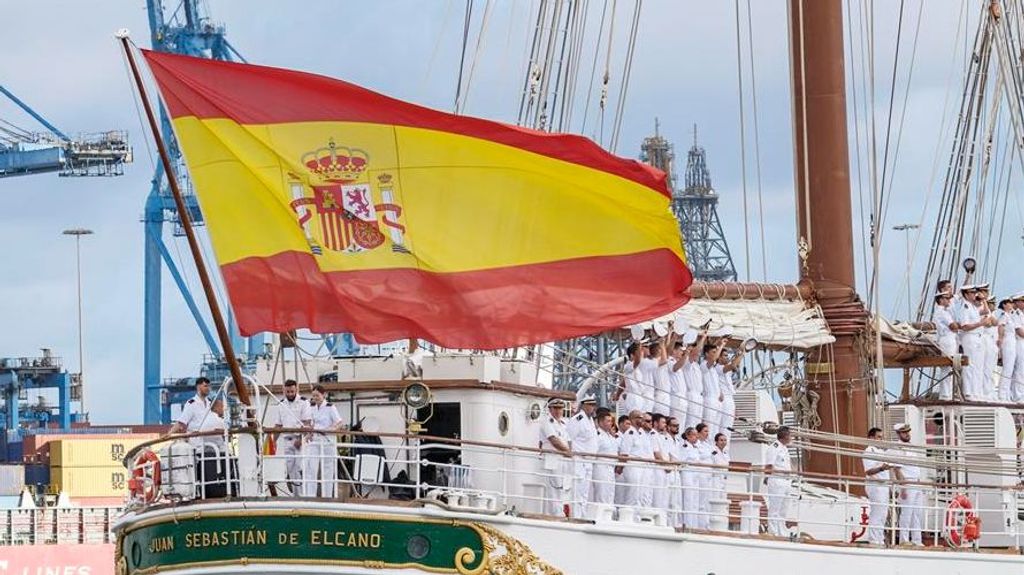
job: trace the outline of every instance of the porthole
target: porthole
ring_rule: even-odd
[[[541,406],[537,403],[533,403],[530,407],[528,415],[531,420],[537,420],[541,415]]]
[[[501,436],[506,436],[508,432],[510,423],[508,414],[505,412],[500,412],[498,419],[498,429]]]

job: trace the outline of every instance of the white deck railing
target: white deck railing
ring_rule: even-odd
[[[180,505],[220,498],[288,498],[347,501],[414,500],[459,511],[487,514],[505,513],[568,520],[637,523],[656,529],[727,531],[839,542],[866,541],[870,503],[863,495],[866,487],[889,487],[889,498],[877,503],[884,545],[893,546],[904,540],[899,534],[901,522],[917,515],[925,544],[952,546],[959,533],[961,549],[983,546],[1021,549],[1024,533],[1021,517],[1021,487],[919,483],[866,482],[863,478],[787,473],[766,474],[761,466],[737,465],[728,468],[578,454],[570,458],[533,448],[397,434],[342,433],[337,441],[302,430],[277,430],[271,435],[292,434],[303,437],[301,450],[294,454],[263,454],[269,435],[239,428],[223,432],[169,437],[137,447],[124,461],[137,479],[129,507],[139,511],[157,505]],[[614,479],[592,479],[586,487],[579,479],[589,466],[611,468]],[[980,518],[979,541],[962,536],[967,514]],[[964,495],[974,507],[969,511],[950,510],[949,501]],[[602,486],[614,495],[610,503],[596,503],[595,492]],[[145,451],[152,451],[159,459],[137,463]],[[155,485],[154,466],[161,465],[160,484]],[[196,449],[213,441],[218,448]]]

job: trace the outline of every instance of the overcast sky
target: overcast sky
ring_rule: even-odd
[[[44,175],[0,180],[0,356],[34,355],[41,346],[55,349],[72,371],[77,367],[73,243],[59,233],[67,227],[89,227],[97,232],[83,243],[86,332],[87,405],[95,423],[122,423],[142,420],[143,228],[140,219],[155,161],[134,104],[128,78],[113,32],[129,27],[137,44],[149,47],[146,8],[142,0],[4,2],[6,18],[0,19],[6,54],[0,64],[0,81],[67,133],[128,129],[137,157],[125,176],[113,179],[67,179]],[[763,260],[769,281],[790,282],[797,278],[786,14],[784,0],[754,0],[753,25],[761,168],[760,181],[755,172],[749,70],[746,82],[748,210],[743,212],[734,2],[728,1],[646,0],[643,9],[618,154],[635,157],[658,116],[663,134],[675,143],[681,173],[695,122],[721,201],[719,212],[742,280],[747,268],[744,217],[749,224],[751,280],[761,280]],[[294,2],[211,0],[205,4],[214,20],[227,26],[229,40],[250,62],[305,70],[341,78],[402,99],[447,110],[452,109],[462,38],[464,0]],[[947,97],[956,108],[960,94],[956,39],[962,4],[956,0],[929,0],[924,8],[887,225],[918,221],[925,199],[942,183],[932,181],[937,149],[944,162],[949,140],[939,132]],[[466,113],[510,122],[516,118],[534,1],[494,1],[465,108]],[[204,352],[204,344],[173,285],[164,274],[163,376],[193,376]],[[895,1],[876,8],[876,120],[884,138],[897,15]],[[904,239],[890,234],[883,244],[883,311],[892,316],[906,265]],[[631,2],[618,2],[612,73],[611,103],[616,102]],[[1006,258],[1020,259],[1020,207],[1011,203],[1003,252]],[[898,94],[902,95],[919,3],[908,1]],[[0,118],[31,129],[40,128],[7,103],[0,103]],[[757,192],[759,185],[764,201],[766,261],[762,257]],[[1013,270],[1002,269],[1003,290],[1019,289]],[[591,34],[595,33],[602,1],[591,0]],[[596,124],[596,89],[592,91],[587,136]],[[973,37],[976,3],[971,2],[965,29]],[[477,0],[473,30],[478,30],[485,0]],[[924,245],[919,247],[914,270],[923,271]],[[193,268],[188,274],[192,285],[199,285]],[[865,281],[858,258],[858,283]]]

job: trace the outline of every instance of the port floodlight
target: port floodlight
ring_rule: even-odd
[[[413,382],[406,386],[402,393],[402,400],[409,408],[418,410],[429,405],[431,401],[431,393],[428,387],[421,382]]]

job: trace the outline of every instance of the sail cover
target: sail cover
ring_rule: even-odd
[[[690,279],[677,223],[669,210],[670,194],[664,173],[638,162],[615,157],[582,136],[552,134],[432,110],[390,98],[339,80],[295,71],[144,51],[183,151],[240,331],[244,334],[305,328],[317,333],[350,332],[368,344],[416,336],[452,348],[495,349],[580,336],[661,316],[684,304]]]

